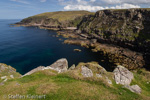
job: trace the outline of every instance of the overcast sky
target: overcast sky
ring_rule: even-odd
[[[150,8],[150,0],[0,0],[0,19],[19,19],[26,18],[26,17],[41,13],[46,12],[60,11],[77,10],[86,10],[94,12],[98,10],[109,9],[118,9],[135,8]]]

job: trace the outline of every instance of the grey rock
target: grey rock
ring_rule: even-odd
[[[116,82],[116,84],[129,85],[130,85],[131,82],[134,77],[132,72],[131,72],[127,69],[125,67],[118,65],[120,66],[116,66],[118,67],[113,71],[115,80]]]
[[[67,59],[63,58],[59,60],[58,60],[53,64],[49,66],[48,66],[45,68],[43,69],[50,69],[60,72],[58,73],[66,72],[68,68],[68,63]]]
[[[69,69],[70,70],[74,70],[76,66],[75,65],[74,63]]]
[[[24,75],[23,76],[31,75],[32,74],[36,72],[44,69],[46,67],[42,66],[40,66],[30,71]]]
[[[127,88],[131,91],[135,93],[136,93],[140,94],[142,90],[141,89],[138,85],[134,85],[130,86],[124,86]]]
[[[40,66],[30,71],[21,77],[28,75],[30,75],[38,71],[49,69],[57,71],[60,73],[60,72],[64,72],[67,71],[68,67],[68,63],[67,59],[63,58],[61,59],[56,61],[56,62],[51,65],[46,67],[44,66]]]
[[[93,75],[93,74],[92,70],[86,67],[87,66],[82,66],[81,69],[81,74],[85,77],[92,77]]]

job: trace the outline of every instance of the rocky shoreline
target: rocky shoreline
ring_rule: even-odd
[[[112,66],[121,65],[122,65],[131,70],[141,68],[145,65],[145,60],[144,62],[143,54],[135,51],[133,51],[127,48],[125,48],[118,46],[110,44],[102,43],[98,42],[98,40],[94,38],[92,40],[91,37],[87,34],[79,34],[74,30],[70,31],[72,30],[67,31],[63,30],[64,31],[59,31],[57,32],[59,36],[60,35],[64,37],[69,39],[67,39],[63,42],[67,44],[79,45],[83,47],[89,48],[94,52],[98,52],[106,58],[105,60],[108,60],[111,64],[112,62]]]
[[[82,34],[77,31],[79,30],[73,29],[66,29],[60,30],[59,28],[55,29],[55,28],[50,29],[49,27],[41,27],[40,25],[36,26],[32,25],[19,25],[22,26],[28,27],[32,26],[37,27],[41,29],[56,30],[57,32],[57,36],[61,36],[67,39],[63,42],[66,44],[79,45],[83,47],[91,49],[93,52],[97,52],[102,55],[103,55],[105,59],[103,60],[107,60],[112,64],[112,68],[113,68],[118,65],[122,65],[130,70],[139,69],[144,67],[146,62],[144,58],[144,54],[141,52],[134,51],[127,48],[124,48],[110,43],[110,44],[102,42],[101,42],[96,38],[91,36],[91,35],[83,33],[85,34]]]

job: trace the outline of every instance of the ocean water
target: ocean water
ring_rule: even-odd
[[[55,37],[56,33],[56,31],[47,30],[41,29],[39,29],[35,27],[13,27],[9,24],[15,23],[21,21],[19,20],[0,20],[0,63],[5,63],[17,69],[17,72],[23,74],[39,66],[46,66],[50,65],[60,58],[66,58],[68,61],[70,67],[72,64],[76,64],[76,65],[80,62],[85,62],[96,61],[100,63],[103,67],[107,68],[107,64],[105,63],[99,62],[104,58],[100,55],[96,53],[91,52],[91,50],[79,46],[63,44],[63,41],[58,40],[60,39],[60,38],[64,40],[64,38],[62,37]],[[83,51],[81,52],[76,52],[72,51],[75,49],[80,49]]]

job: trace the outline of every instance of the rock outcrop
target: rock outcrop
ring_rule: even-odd
[[[56,61],[56,62],[51,65],[46,67],[42,66],[40,66],[32,70],[24,75],[23,76],[23,77],[37,72],[41,73],[38,71],[45,71],[46,73],[50,73],[52,72],[56,74],[54,75],[58,75],[58,73],[62,73],[66,72],[65,75],[71,75],[66,77],[71,77],[77,79],[78,81],[78,79],[91,81],[100,82],[105,85],[109,86],[110,88],[114,86],[112,83],[113,81],[113,76],[114,74],[114,79],[116,83],[116,84],[120,84],[123,85],[123,88],[126,88],[135,93],[139,94],[143,91],[142,90],[138,85],[130,85],[131,82],[134,77],[132,72],[130,72],[127,68],[123,68],[125,67],[119,65],[114,71],[112,74],[112,72],[108,72],[101,66],[96,62],[82,63],[80,63],[76,66],[74,65],[68,69],[68,63],[67,59],[63,58]],[[20,74],[20,76],[14,71],[16,70],[10,66],[4,64],[0,64],[0,86],[3,85],[5,85],[5,82],[7,82],[7,80],[11,79],[11,80],[16,78],[22,78]],[[21,85],[17,83],[16,83],[17,86]],[[59,75],[63,75],[65,74],[61,74]],[[7,71],[9,73],[6,73]],[[52,74],[47,74],[50,75]],[[5,70],[6,72],[4,72]],[[18,75],[18,77],[16,76]]]
[[[141,93],[141,89],[138,85],[134,85],[130,86],[130,84],[132,81],[134,77],[132,72],[131,72],[127,69],[122,66],[118,65],[120,66],[116,66],[118,67],[114,70],[113,74],[114,72],[114,77],[116,84],[120,84],[125,85],[123,86],[133,92],[137,93]]]
[[[133,85],[131,86],[124,86],[127,88],[131,91],[136,93],[140,94],[142,90],[141,89],[138,85]]]
[[[56,61],[56,62],[51,65],[46,67],[44,66],[40,66],[30,71],[24,75],[22,76],[30,75],[34,73],[39,71],[46,70],[48,69],[57,71],[59,73],[66,72],[68,69],[68,63],[67,59],[63,58]]]
[[[114,72],[114,76],[116,83],[116,84],[129,85],[130,85],[131,82],[134,77],[132,72],[131,72],[127,69],[125,67],[118,65],[120,66],[116,66],[118,67],[112,72]]]
[[[59,73],[64,72],[68,70],[68,63],[67,59],[63,58],[59,60],[58,60],[53,64],[49,66],[48,66],[45,68],[43,69],[52,69],[58,71]]]
[[[81,74],[85,77],[92,77],[93,75],[93,74],[92,70],[86,67],[87,66],[82,66],[81,69]]]
[[[36,72],[43,70],[45,67],[46,66],[40,66],[36,68],[23,75],[24,76],[30,75]]]

